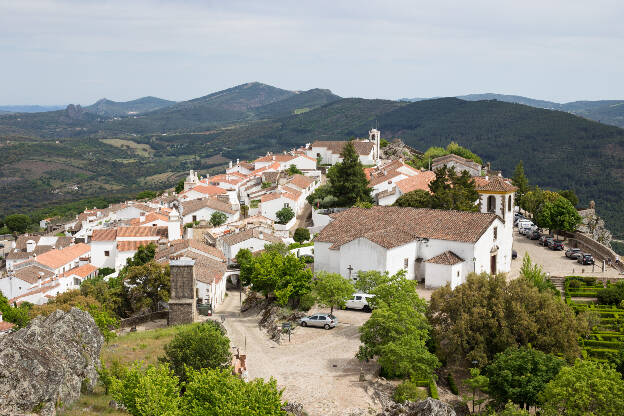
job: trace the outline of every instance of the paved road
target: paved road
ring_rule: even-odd
[[[358,326],[370,316],[360,311],[334,311],[340,322],[339,326],[331,330],[296,327],[289,344],[287,334],[280,345],[270,340],[257,326],[258,318],[254,313],[239,314],[239,292],[230,292],[223,304],[218,307],[214,319],[221,320],[221,316],[225,317],[225,325],[233,347],[239,347],[242,353],[247,352],[247,366],[250,379],[260,377],[266,379],[274,377],[280,387],[285,388],[284,395],[285,400],[302,403],[310,416],[326,416],[347,414],[349,409],[361,408],[379,411],[379,405],[368,395],[369,382],[358,382],[362,364],[354,357],[359,345],[359,337]],[[366,376],[371,379],[376,368],[374,362],[363,366]]]

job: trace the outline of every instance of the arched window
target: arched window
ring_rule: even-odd
[[[511,211],[512,209],[512,197],[510,194],[508,197],[508,211]]]
[[[487,203],[487,211],[490,212],[495,212],[496,210],[496,200],[495,196],[490,195],[488,198]]]

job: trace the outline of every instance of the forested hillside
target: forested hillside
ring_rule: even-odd
[[[293,93],[255,82],[151,112],[142,116],[110,120],[71,106],[64,110],[30,115],[35,117],[0,116],[0,147],[4,161],[0,169],[0,190],[5,197],[0,202],[0,216],[15,211],[24,211],[48,204],[106,193],[110,195],[171,186],[187,169],[214,169],[224,165],[228,159],[252,158],[267,151],[281,151],[316,140],[338,140],[365,136],[371,127],[378,126],[385,138],[401,137],[409,146],[424,150],[433,145],[444,145],[453,140],[475,152],[510,177],[517,162],[523,160],[526,172],[532,182],[543,187],[575,189],[584,206],[592,199],[596,201],[599,214],[605,217],[611,230],[618,236],[624,236],[624,130],[584,119],[567,113],[496,101],[466,101],[454,98],[427,100],[411,103],[385,100],[341,99],[325,89]]]

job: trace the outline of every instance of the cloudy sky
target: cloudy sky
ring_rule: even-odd
[[[419,1],[415,0],[214,1],[206,0],[0,0],[0,104],[89,104],[102,97],[120,101],[150,95],[181,101],[253,80],[288,89],[330,88],[337,95],[386,98],[446,96],[487,92],[521,95],[563,102],[581,99],[624,99],[624,3],[620,0],[522,0]]]

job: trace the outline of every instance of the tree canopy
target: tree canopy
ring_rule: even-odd
[[[287,206],[276,212],[276,216],[279,224],[287,224],[295,215],[295,213],[292,208],[291,208]]]
[[[372,202],[371,191],[361,162],[352,142],[350,142],[345,145],[341,154],[342,162],[337,163],[328,170],[327,175],[329,187],[329,192],[333,197],[337,198],[337,205],[347,207],[352,207],[357,201],[366,202]]]
[[[334,307],[344,307],[346,301],[351,297],[355,290],[352,283],[337,273],[330,273],[322,271],[317,273],[314,283],[314,290],[316,294],[319,305],[331,308],[330,313],[333,313]]]
[[[488,364],[497,353],[514,346],[524,346],[530,344],[536,349],[549,353],[560,354],[570,360],[580,355],[580,348],[577,341],[578,337],[588,333],[588,322],[581,316],[577,317],[572,309],[548,292],[541,292],[525,279],[516,279],[507,283],[504,275],[490,276],[486,274],[478,275],[472,273],[467,276],[466,282],[452,290],[448,285],[435,291],[431,297],[428,315],[433,329],[433,333],[439,347],[437,351],[440,357],[450,362],[468,362],[477,361],[480,368]]]
[[[523,162],[521,159],[516,166],[512,178],[512,184],[517,187],[516,196],[515,201],[521,201],[522,197],[529,191],[529,183],[527,177],[525,176]]]
[[[297,228],[294,233],[293,238],[295,242],[302,243],[310,239],[310,231],[306,228]]]
[[[216,211],[211,214],[210,220],[210,224],[214,227],[217,227],[223,224],[227,221],[227,215],[221,212],[217,211]]]
[[[10,232],[15,232],[21,234],[25,232],[28,228],[31,223],[31,219],[28,215],[22,214],[13,214],[5,217],[4,222],[5,226],[9,229]]]

